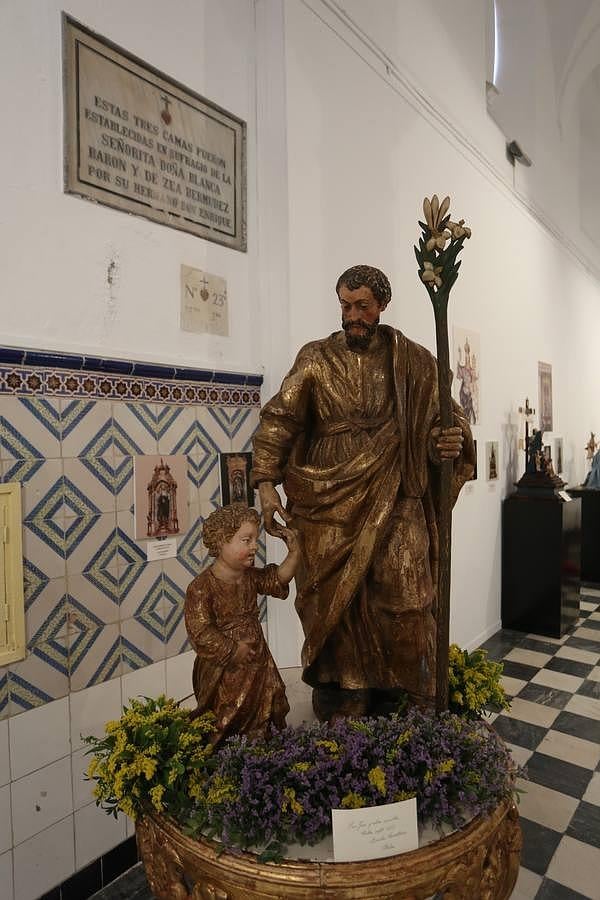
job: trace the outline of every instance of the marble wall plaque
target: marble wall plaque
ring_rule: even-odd
[[[246,123],[63,15],[65,110],[65,191],[123,210],[240,250],[246,251]]]

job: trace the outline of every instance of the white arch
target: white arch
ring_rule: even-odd
[[[578,30],[560,79],[557,95],[557,103],[558,123],[562,135],[566,134],[573,123],[578,111],[578,102],[581,91],[590,76],[600,63],[600,4],[597,0],[583,19]]]

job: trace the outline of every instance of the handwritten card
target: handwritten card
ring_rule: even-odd
[[[416,797],[408,800],[386,805],[352,810],[332,809],[334,860],[338,862],[358,861],[381,858],[416,849],[419,845],[418,839]]]

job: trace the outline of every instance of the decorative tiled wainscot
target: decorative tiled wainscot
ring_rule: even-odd
[[[192,656],[185,635],[183,608],[186,587],[208,559],[200,537],[203,519],[220,501],[219,452],[251,450],[251,438],[258,422],[261,377],[0,348],[0,476],[3,482],[21,482],[23,510],[23,554],[27,644],[27,658],[0,669],[0,871],[8,899],[33,900],[102,856],[132,833],[130,823],[105,817],[95,809],[89,784],[82,779],[85,762],[81,733],[102,733],[104,722],[115,717],[133,695],[166,692],[180,700],[191,693]],[[178,538],[177,558],[147,562],[145,542],[135,540],[133,512],[133,456],[184,454],[187,462],[189,529]]]

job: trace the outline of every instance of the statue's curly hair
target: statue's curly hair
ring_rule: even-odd
[[[258,527],[260,523],[260,516],[256,509],[241,503],[235,503],[223,507],[219,507],[210,514],[203,523],[202,538],[210,556],[217,557],[221,551],[222,545],[232,538],[244,522],[251,522]]]
[[[392,294],[390,282],[385,274],[380,270],[374,267],[366,265],[355,265],[342,273],[339,278],[336,285],[336,292],[339,296],[339,290],[341,286],[345,286],[350,290],[355,290],[363,286],[367,287],[372,291],[373,295],[380,304],[386,304],[390,302]]]

